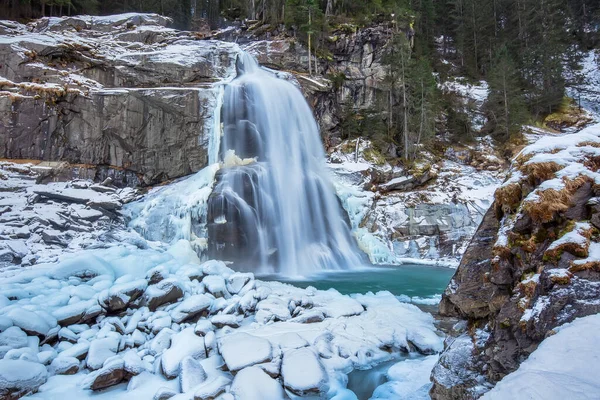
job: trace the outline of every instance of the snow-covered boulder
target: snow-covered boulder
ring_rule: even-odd
[[[106,360],[114,356],[119,348],[119,337],[107,337],[104,338],[93,340],[90,345],[86,360],[87,367],[94,370],[96,370],[101,368]]]
[[[326,391],[328,378],[317,354],[312,350],[308,348],[299,348],[301,349],[291,350],[284,353],[281,370],[282,379],[285,387],[293,393],[302,396],[313,394],[317,394],[321,392]]]
[[[190,392],[193,389],[206,381],[207,377],[206,373],[204,369],[200,363],[195,359],[187,355],[181,362],[180,367],[179,381],[181,390],[184,393]]]
[[[210,379],[206,381],[206,382],[195,388],[194,395],[194,400],[212,399],[216,398],[221,394],[225,393],[228,386],[231,382],[231,379],[227,378],[228,377],[221,375],[217,375],[214,379]]]
[[[197,316],[203,312],[208,310],[212,304],[212,299],[206,295],[202,294],[198,294],[187,298],[180,303],[171,311],[171,315],[172,319],[175,323],[180,323],[186,320],[193,318]]]
[[[281,384],[269,376],[260,368],[254,366],[241,369],[236,375],[231,385],[230,393],[234,395],[237,400],[279,400],[285,398],[284,392]]]
[[[120,357],[115,357],[110,360],[99,370],[93,372],[86,376],[82,383],[82,387],[91,389],[92,390],[98,390],[113,386],[121,382],[126,378],[127,374],[124,367],[124,362]]]
[[[38,388],[46,382],[48,373],[46,369],[42,364],[19,360],[0,360],[0,398],[18,398],[27,394],[35,392]]]
[[[124,309],[143,294],[148,285],[147,281],[144,278],[130,281],[117,284],[99,294],[98,301],[101,306],[109,312],[113,312],[120,311]]]
[[[183,359],[189,356],[195,359],[201,359],[206,358],[206,352],[204,338],[198,336],[194,333],[194,329],[190,327],[172,336],[171,341],[171,346],[162,354],[162,370],[166,377],[170,378],[174,378],[180,374],[180,366]]]
[[[159,306],[177,301],[179,298],[183,297],[183,290],[178,282],[175,278],[171,278],[160,281],[158,284],[148,286],[144,295],[145,303],[151,311],[156,310]]]
[[[227,335],[220,339],[218,347],[221,354],[229,370],[233,372],[238,371],[246,367],[272,360],[273,354],[271,343],[268,340],[245,333],[235,333]]]
[[[58,358],[55,358],[50,365],[50,370],[53,374],[58,375],[69,375],[76,374],[79,370],[80,362],[77,358],[73,357],[62,357]]]

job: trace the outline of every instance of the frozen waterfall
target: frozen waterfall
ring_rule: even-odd
[[[215,188],[208,201],[208,257],[232,261],[239,267],[251,269],[290,276],[305,275],[323,270],[346,269],[363,263],[325,166],[325,155],[317,125],[311,110],[299,89],[289,82],[260,67],[253,57],[241,52],[236,63],[238,76],[226,86],[222,111],[223,134],[220,143],[221,169],[217,172]]]

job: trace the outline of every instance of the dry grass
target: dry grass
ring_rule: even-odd
[[[523,205],[524,212],[527,212],[534,222],[545,223],[553,220],[555,213],[559,213],[567,211],[572,205],[572,200],[574,193],[587,183],[592,182],[592,178],[581,175],[574,179],[563,178],[565,189],[558,190],[550,188],[538,193],[539,200],[534,202],[528,202]]]
[[[600,261],[598,260],[593,260],[595,261],[591,261],[584,263],[580,263],[576,264],[572,262],[570,267],[568,270],[572,273],[587,271],[589,271],[600,272]]]
[[[511,183],[511,184],[503,186],[496,190],[494,196],[495,198],[497,211],[501,210],[501,214],[506,214],[514,212],[518,207],[522,199],[521,185],[517,183]]]
[[[589,141],[585,141],[578,144],[577,147],[583,147],[590,146],[596,148],[600,148],[600,142]]]
[[[564,167],[552,161],[544,162],[532,163],[526,164],[520,167],[520,171],[526,176],[527,176],[530,182],[535,185],[536,183],[545,181],[554,178],[556,172],[564,168]]]
[[[539,193],[539,200],[535,202],[526,202],[523,207],[524,211],[531,217],[534,222],[546,223],[551,221],[556,213],[564,212],[570,208],[571,206],[572,193],[566,190],[567,189],[558,191],[554,189],[548,189]]]

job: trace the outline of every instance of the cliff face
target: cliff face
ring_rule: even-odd
[[[235,45],[222,42],[197,40],[192,34],[165,28],[168,19],[155,15],[124,14],[119,16],[98,17],[46,18],[26,26],[13,23],[3,23],[4,36],[0,40],[0,65],[2,65],[0,85],[0,157],[34,159],[106,166],[119,172],[119,184],[151,184],[193,173],[204,167],[208,161],[207,149],[219,90],[210,83],[234,74]]]
[[[431,393],[434,399],[463,399],[476,398],[507,374],[517,369],[520,363],[529,356],[543,339],[553,334],[553,329],[577,318],[600,312],[600,246],[598,242],[600,223],[600,182],[598,150],[600,146],[600,124],[564,137],[545,137],[522,151],[514,163],[508,179],[495,193],[495,203],[486,216],[442,298],[440,314],[465,319],[468,325],[447,342],[446,348],[433,372],[434,386]]]

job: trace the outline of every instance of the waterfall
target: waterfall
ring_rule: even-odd
[[[223,126],[223,135],[220,141],[220,157],[222,168],[216,173],[216,183],[208,202],[208,257],[235,262],[236,268],[256,270],[267,273],[277,273],[289,276],[306,275],[323,270],[344,269],[359,265],[363,262],[329,177],[325,164],[325,155],[317,125],[311,110],[299,89],[286,80],[277,78],[272,72],[262,69],[251,55],[241,52],[236,62],[238,76],[226,86],[223,100],[221,122]]]

